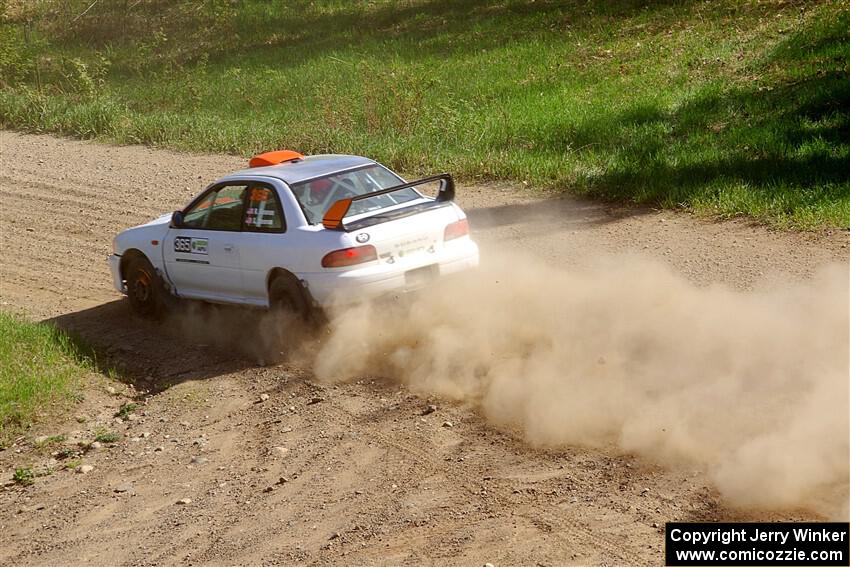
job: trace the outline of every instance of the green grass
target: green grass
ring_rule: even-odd
[[[62,444],[65,440],[65,436],[61,434],[49,436],[45,439],[41,441],[36,441],[35,446],[38,448],[42,448],[49,447],[55,445]]]
[[[110,431],[104,428],[99,428],[95,433],[94,441],[102,443],[110,444],[115,443],[121,439],[121,435],[116,432]]]
[[[114,417],[117,417],[125,421],[127,421],[130,414],[139,408],[138,404],[132,403],[124,403],[114,415]]]
[[[60,460],[76,456],[80,453],[77,449],[69,447],[65,447],[56,452],[55,457]]]
[[[66,334],[50,325],[32,323],[0,311],[0,444],[4,444],[39,418],[52,413],[75,400],[83,378],[92,371],[93,365],[78,343]],[[60,435],[47,438],[43,445],[60,443],[63,439]]]
[[[13,476],[13,480],[17,483],[24,486],[32,485],[34,482],[35,475],[31,468],[24,467],[20,467],[15,469]]]
[[[850,227],[850,10],[843,0],[582,1],[506,0],[500,2],[432,0],[349,2],[322,0],[281,3],[241,0],[100,2],[75,20],[92,3],[86,0],[7,1],[0,37],[0,126],[121,142],[247,155],[282,146],[308,152],[364,153],[411,174],[447,169],[467,180],[508,180],[615,200],[687,208],[722,216],[748,215],[774,225],[804,228],[824,226]]]

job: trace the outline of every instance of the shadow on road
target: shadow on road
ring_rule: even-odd
[[[126,300],[117,300],[84,310],[62,315],[46,321],[69,333],[94,362],[100,371],[117,374],[120,380],[133,384],[140,392],[155,393],[187,380],[198,380],[215,377],[266,364],[286,345],[267,311],[220,306],[188,301],[180,302],[162,322],[149,321],[133,315]]]
[[[536,225],[535,229],[529,232],[528,226],[523,227],[523,234],[558,232],[568,230],[581,230],[620,221],[627,218],[652,213],[651,207],[614,205],[573,197],[559,196],[551,198],[523,203],[468,209],[466,212],[473,228],[484,230],[516,225]]]

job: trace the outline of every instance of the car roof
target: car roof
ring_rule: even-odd
[[[227,175],[224,179],[239,177],[259,175],[269,177],[277,178],[288,184],[293,184],[341,171],[376,163],[375,161],[361,156],[329,154],[325,155],[310,155],[296,161],[286,162],[276,165],[261,167],[256,167],[238,171]]]

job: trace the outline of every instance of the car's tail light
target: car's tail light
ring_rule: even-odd
[[[444,241],[447,241],[464,236],[469,234],[469,224],[467,219],[463,219],[446,226],[444,233]]]
[[[353,247],[334,251],[329,253],[324,256],[321,263],[323,267],[328,268],[349,266],[371,261],[377,260],[377,251],[373,245],[365,245],[363,246]]]

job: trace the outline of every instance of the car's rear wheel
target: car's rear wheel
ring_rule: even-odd
[[[270,306],[273,313],[294,319],[305,323],[309,318],[310,311],[308,303],[298,283],[293,278],[289,278],[282,276],[278,276],[272,283],[269,290]]]
[[[125,279],[127,283],[127,293],[132,311],[143,317],[153,319],[159,318],[164,313],[165,301],[165,292],[160,277],[147,259],[143,257],[133,259],[129,262],[125,274]]]
[[[265,329],[270,349],[268,353],[269,360],[276,363],[287,359],[291,353],[295,352],[309,335],[311,324],[311,310],[309,302],[300,287],[300,283],[295,278],[284,275],[277,277],[270,286],[269,291],[271,322],[271,327]]]

